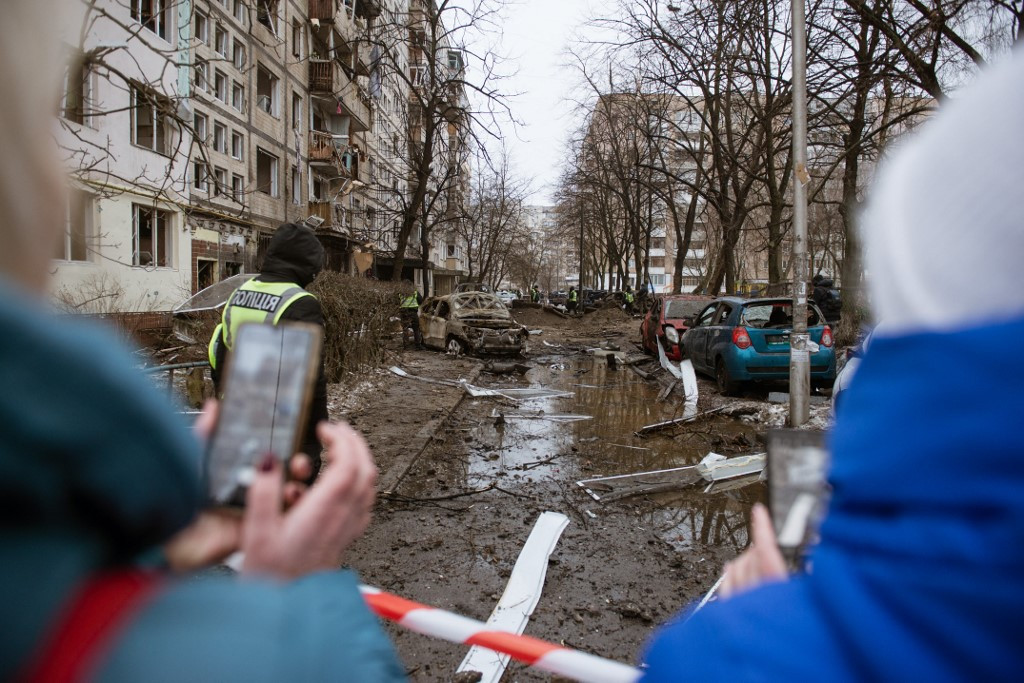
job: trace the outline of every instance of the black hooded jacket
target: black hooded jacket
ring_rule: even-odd
[[[311,228],[291,223],[280,226],[269,242],[261,271],[256,279],[264,282],[283,283],[294,283],[306,289],[323,267],[325,257],[324,248]],[[314,477],[320,466],[320,443],[316,436],[316,424],[328,420],[326,381],[322,355],[312,398],[306,435],[303,440],[302,451],[314,460]],[[281,316],[281,320],[304,322],[325,326],[320,301],[312,296],[297,299],[289,305]],[[224,368],[225,345],[217,344],[217,368]],[[219,372],[215,372],[215,384],[219,384]]]

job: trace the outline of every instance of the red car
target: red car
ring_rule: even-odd
[[[692,319],[709,303],[715,299],[709,296],[685,294],[677,295],[658,295],[654,296],[640,326],[641,342],[645,351],[657,355],[657,344],[661,343],[669,360],[678,361],[682,360],[679,342],[683,334],[688,328],[687,319]]]

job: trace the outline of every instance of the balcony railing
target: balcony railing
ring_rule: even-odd
[[[308,206],[309,215],[321,218],[324,222],[320,227],[323,229],[329,229],[337,232],[350,233],[350,227],[348,224],[348,219],[343,207],[335,202],[321,201],[323,202],[311,201]]]
[[[322,131],[310,130],[309,153],[309,158],[311,162],[317,162],[330,163],[336,165],[340,164],[340,156],[335,138],[331,133]]]
[[[338,67],[332,60],[315,60],[311,59],[309,62],[309,86],[311,91],[325,93],[333,93],[335,89],[334,84],[334,69]]]
[[[333,24],[336,12],[336,0],[308,0],[309,3],[308,8],[309,19],[315,19],[322,22]]]

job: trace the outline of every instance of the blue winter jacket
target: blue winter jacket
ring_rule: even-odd
[[[811,555],[812,572],[707,606],[684,625],[680,619],[657,632],[647,653],[648,681],[707,680],[863,680],[935,681],[1018,680],[1024,670],[1024,440],[1019,429],[1024,415],[1024,367],[997,350],[1024,338],[1024,319],[957,331],[874,339],[851,386],[831,439],[833,496],[821,533],[821,542]]]
[[[40,312],[39,303],[0,281],[0,478],[0,585],[5,593],[0,608],[4,636],[0,641],[0,679],[10,680],[34,655],[76,587],[98,571],[130,565],[192,520],[201,501],[199,448],[186,424],[174,416],[174,407],[131,368],[133,360],[112,337],[82,324],[63,322]],[[352,572],[321,573],[288,583],[221,577],[169,581],[126,625],[92,670],[99,681],[253,681],[314,680],[389,681],[405,678],[390,643],[360,597]]]

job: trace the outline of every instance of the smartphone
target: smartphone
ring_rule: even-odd
[[[224,389],[217,422],[209,441],[203,467],[209,501],[217,506],[242,506],[256,468],[268,453],[284,463],[297,451],[305,431],[313,388],[318,373],[323,331],[320,326],[302,323],[283,323],[275,325],[253,323],[240,326],[232,353],[227,356],[223,385]]]
[[[828,494],[827,477],[829,457],[825,442],[825,433],[806,430],[786,429],[772,429],[767,434],[767,474],[769,506],[780,549],[792,559],[797,558],[807,546],[816,542],[818,529],[827,507]]]

